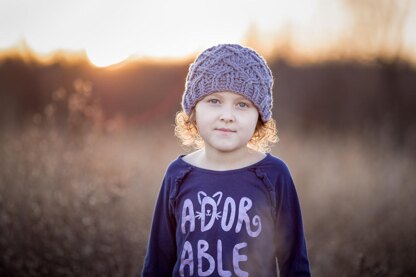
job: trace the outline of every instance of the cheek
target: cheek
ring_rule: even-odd
[[[250,128],[254,134],[259,118],[259,115],[257,111],[251,115],[247,118],[247,121],[250,127]]]
[[[195,122],[198,124],[203,125],[207,124],[211,122],[215,119],[215,113],[210,109],[203,105],[197,105],[195,108]]]
[[[249,133],[250,133],[249,137],[251,138],[251,136],[252,138],[256,130],[257,122],[255,124],[251,125],[251,128]]]
[[[199,133],[201,134],[201,132],[203,133],[206,129],[208,125],[208,119],[206,115],[204,115],[204,112],[199,109],[195,109],[195,114],[194,118],[195,126],[196,126]]]

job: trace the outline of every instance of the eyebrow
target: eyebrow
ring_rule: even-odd
[[[211,96],[218,97],[222,97],[222,96],[219,92],[216,92],[212,93],[208,95],[207,96],[207,97]]]
[[[237,95],[236,96],[235,100],[241,100],[250,101],[250,100],[242,95],[241,95],[237,93],[233,93]],[[211,96],[218,97],[222,98],[223,97],[221,93],[222,92],[215,92],[213,93],[212,93],[208,95],[207,96],[207,97]]]
[[[235,98],[235,101],[243,101],[250,102],[251,104],[252,101],[245,97],[241,95],[237,95],[239,96]]]

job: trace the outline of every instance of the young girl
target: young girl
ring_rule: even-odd
[[[170,164],[165,175],[154,213],[147,253],[141,276],[278,276],[310,276],[310,273],[299,202],[290,173],[284,162],[268,153],[271,144],[277,141],[275,122],[271,117],[273,76],[264,59],[251,49],[232,44],[222,44],[206,50],[198,56],[189,69],[182,101],[183,110],[177,114],[175,132],[185,145],[194,146],[199,150],[187,155],[182,155]]]

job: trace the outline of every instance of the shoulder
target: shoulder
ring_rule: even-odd
[[[180,155],[168,165],[168,166],[165,173],[165,178],[174,178],[178,176],[183,175],[185,171],[186,172],[190,170],[190,166],[183,160],[184,155]]]
[[[282,182],[290,181],[292,178],[289,168],[286,163],[285,161],[278,157],[271,154],[267,154],[267,156],[262,162],[257,165],[257,168],[267,175],[270,180],[277,181],[279,180],[279,182],[284,181]]]
[[[278,171],[285,172],[289,172],[289,169],[286,163],[280,158],[271,154],[267,154],[266,158],[261,162],[260,167],[265,170]]]
[[[168,165],[164,175],[161,190],[165,192],[163,193],[168,193],[170,194],[175,191],[176,185],[186,176],[189,171],[190,173],[190,168],[182,159],[183,155],[179,156]]]
[[[294,182],[288,166],[283,160],[278,157],[269,154],[265,160],[258,169],[260,169],[262,173],[266,175],[271,184],[273,185],[280,196],[284,192],[284,194],[291,193],[295,193],[296,194]]]
[[[183,160],[184,156],[185,155],[180,155],[168,165],[165,175],[174,175],[181,171],[187,170],[189,167],[189,165]]]

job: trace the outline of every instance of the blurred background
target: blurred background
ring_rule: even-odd
[[[0,0],[0,276],[135,276],[141,271],[154,204],[165,169],[179,154],[188,152],[173,135],[174,114],[179,110],[187,69],[198,53],[217,43],[240,43],[255,49],[266,58],[275,78],[273,116],[277,122],[280,140],[271,151],[287,163],[292,173],[301,202],[313,276],[416,276],[416,213],[414,203],[416,195],[416,114],[416,0],[310,0],[288,1],[247,0],[103,1],[48,1]]]

